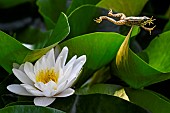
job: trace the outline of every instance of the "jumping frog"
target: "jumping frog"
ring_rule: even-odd
[[[129,26],[136,25],[141,27],[145,30],[150,32],[151,35],[151,31],[157,26],[155,25],[155,26],[151,28],[145,27],[146,24],[154,24],[153,21],[156,19],[152,19],[153,17],[150,18],[145,16],[141,17],[137,17],[129,16],[131,17],[126,17],[125,14],[121,13],[113,14],[112,11],[111,9],[108,14],[108,16],[100,16],[98,19],[94,20],[98,23],[99,23],[104,19],[105,19],[117,25],[125,25]],[[112,18],[109,18],[112,17],[118,17],[121,19],[117,21]],[[109,15],[110,17],[108,17]]]

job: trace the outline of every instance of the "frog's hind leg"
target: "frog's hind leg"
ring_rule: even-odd
[[[151,31],[157,26],[155,25],[154,27],[150,28],[144,27],[146,26],[141,26],[144,30],[149,31],[149,32],[151,36]]]
[[[112,10],[111,8],[108,14],[108,16],[115,17],[120,17],[120,20],[122,20],[126,18],[125,14],[121,13],[113,14]]]
[[[117,25],[123,25],[127,22],[125,20],[121,20],[117,21],[112,18],[105,16],[101,16],[95,20],[93,21],[96,21],[98,23],[102,22],[103,19],[107,20]]]

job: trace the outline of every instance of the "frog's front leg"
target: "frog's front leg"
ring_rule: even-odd
[[[146,26],[141,26],[144,30],[149,31],[149,32],[151,36],[151,31],[157,26],[155,25],[154,27],[150,28],[144,27]]]
[[[107,20],[117,25],[123,25],[127,22],[125,20],[121,20],[117,21],[112,18],[105,16],[101,16],[97,19],[93,21],[96,21],[98,23],[102,22],[103,19]]]
[[[112,10],[110,8],[109,14],[108,12],[108,16],[115,17],[120,17],[120,20],[122,20],[126,18],[125,14],[121,13],[113,14]]]

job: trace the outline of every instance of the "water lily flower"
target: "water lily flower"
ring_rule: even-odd
[[[64,47],[61,52],[57,55],[56,50],[52,49],[45,55],[40,58],[40,59],[36,61],[35,65],[29,62],[26,62],[17,68],[16,67],[12,69],[12,70],[14,74],[22,83],[23,84],[14,84],[7,86],[7,89],[12,92],[19,95],[28,96],[36,96],[34,99],[34,104],[38,106],[47,106],[51,104],[56,98],[57,97],[66,97],[71,95],[75,92],[74,89],[70,88],[73,84],[77,78],[80,73],[81,70],[86,61],[86,57],[87,56],[83,55],[78,58],[77,58],[76,54],[73,58],[72,56],[71,60],[66,64],[65,65],[68,53],[68,48]]]

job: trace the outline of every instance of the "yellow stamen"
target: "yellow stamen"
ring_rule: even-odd
[[[53,68],[49,69],[43,70],[40,70],[36,76],[36,82],[43,82],[44,84],[47,83],[52,80],[53,81],[57,83],[58,79],[58,75],[59,77],[58,72],[57,74]]]

